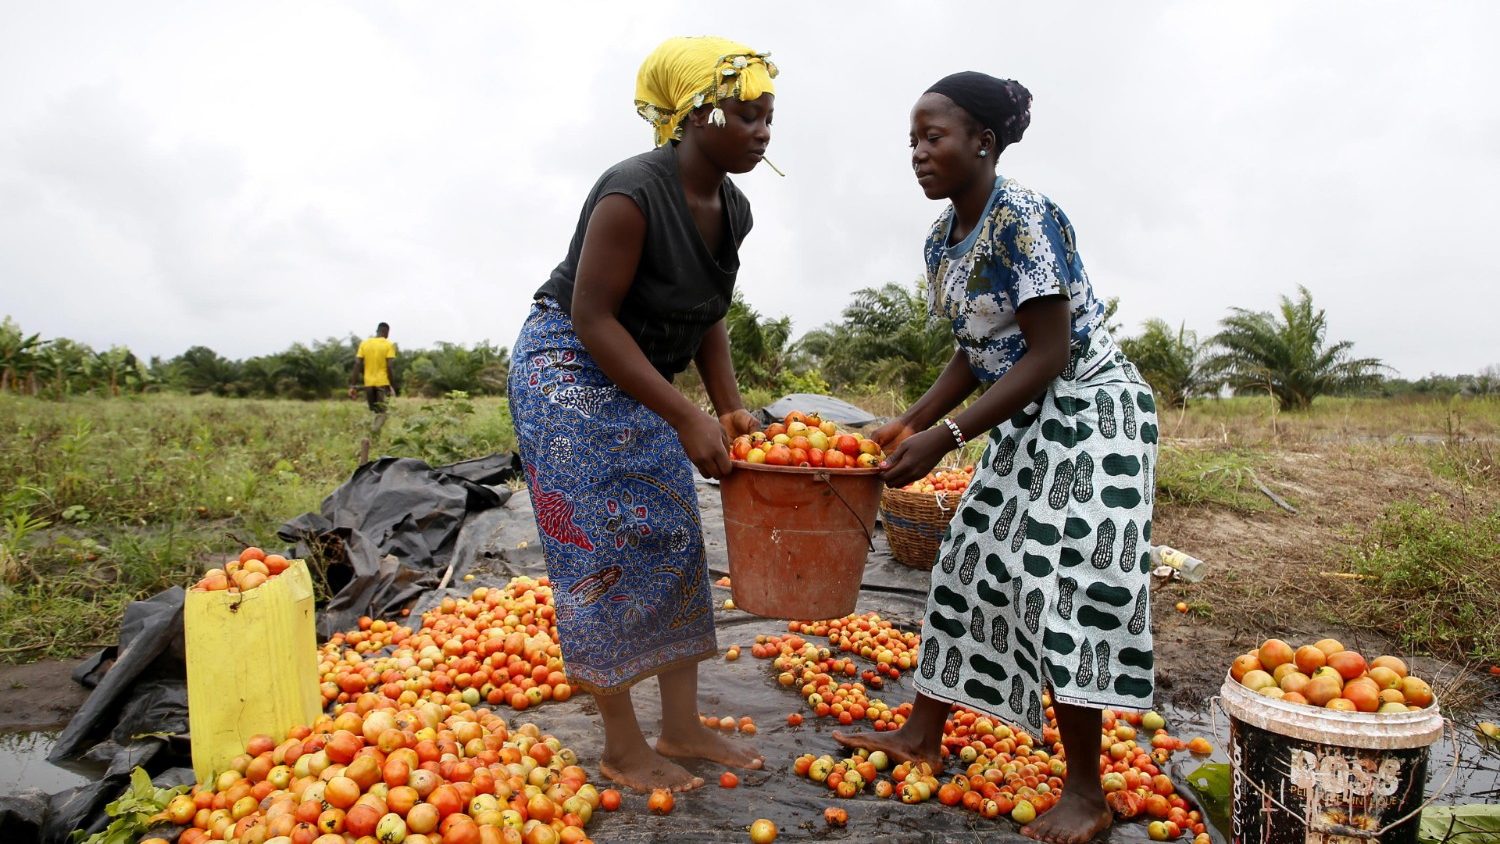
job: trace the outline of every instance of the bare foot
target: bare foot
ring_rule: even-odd
[[[832,734],[836,741],[847,747],[872,751],[882,750],[895,762],[927,762],[935,773],[942,769],[941,746],[933,747],[930,742],[922,741],[902,728],[891,732],[864,732],[850,733],[836,732]]]
[[[1034,839],[1052,844],[1086,844],[1112,825],[1112,813],[1102,799],[1102,792],[1098,798],[1070,795],[1065,789],[1058,803],[1034,821],[1021,829],[1022,834]]]
[[[645,793],[657,788],[666,788],[676,792],[688,791],[703,785],[703,780],[674,762],[643,746],[640,751],[626,754],[617,759],[607,757],[601,760],[600,767],[602,775],[618,784],[639,792]]]
[[[753,747],[730,741],[716,730],[710,730],[695,720],[682,728],[669,732],[665,730],[655,744],[657,753],[667,757],[704,759],[728,766],[746,769],[761,769],[764,764],[763,758]]]

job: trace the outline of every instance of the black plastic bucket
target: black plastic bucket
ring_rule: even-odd
[[[1426,779],[1428,748],[1441,736],[1444,724],[1436,703],[1420,711],[1382,714],[1337,711],[1280,701],[1252,692],[1231,678],[1222,687],[1220,704],[1229,717],[1232,778],[1232,840],[1237,844],[1414,844],[1416,840]]]

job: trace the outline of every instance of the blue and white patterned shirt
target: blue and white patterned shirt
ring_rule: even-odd
[[[934,224],[924,246],[930,313],[951,321],[955,339],[966,354],[975,376],[986,382],[998,381],[1025,352],[1026,344],[1015,314],[1022,303],[1041,296],[1067,295],[1071,302],[1072,345],[1075,352],[1093,337],[1095,347],[1107,344],[1103,306],[1095,297],[1077,248],[1073,227],[1061,209],[1047,197],[1008,178],[999,176],[979,225],[960,243],[947,247],[955,209],[950,203]]]

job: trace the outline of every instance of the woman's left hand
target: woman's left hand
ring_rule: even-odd
[[[741,408],[719,416],[720,423],[731,440],[740,435],[747,435],[761,428],[759,420],[745,409]]]
[[[895,451],[879,464],[883,481],[888,487],[897,488],[917,480],[929,473],[947,453],[956,447],[951,432],[944,428],[935,427],[909,437],[902,441]]]

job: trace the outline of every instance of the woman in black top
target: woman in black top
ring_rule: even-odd
[[[613,166],[599,179],[584,206],[567,256],[540,290],[515,347],[510,382],[510,406],[556,601],[557,625],[569,682],[595,695],[606,734],[601,773],[631,789],[690,789],[703,783],[670,757],[697,757],[737,767],[761,767],[758,754],[703,727],[698,720],[696,663],[717,653],[708,574],[692,470],[716,479],[730,471],[729,438],[757,427],[736,388],[725,321],[738,267],[738,249],[752,223],[749,205],[727,174],[748,172],[761,161],[771,133],[774,65],[747,47],[720,38],[675,38],[664,43],[641,65],[635,105],[655,129],[657,148]],[[631,685],[654,674],[660,680],[662,731],[653,750],[640,731],[629,692]],[[694,362],[718,416],[707,415],[672,387],[671,378]]]

